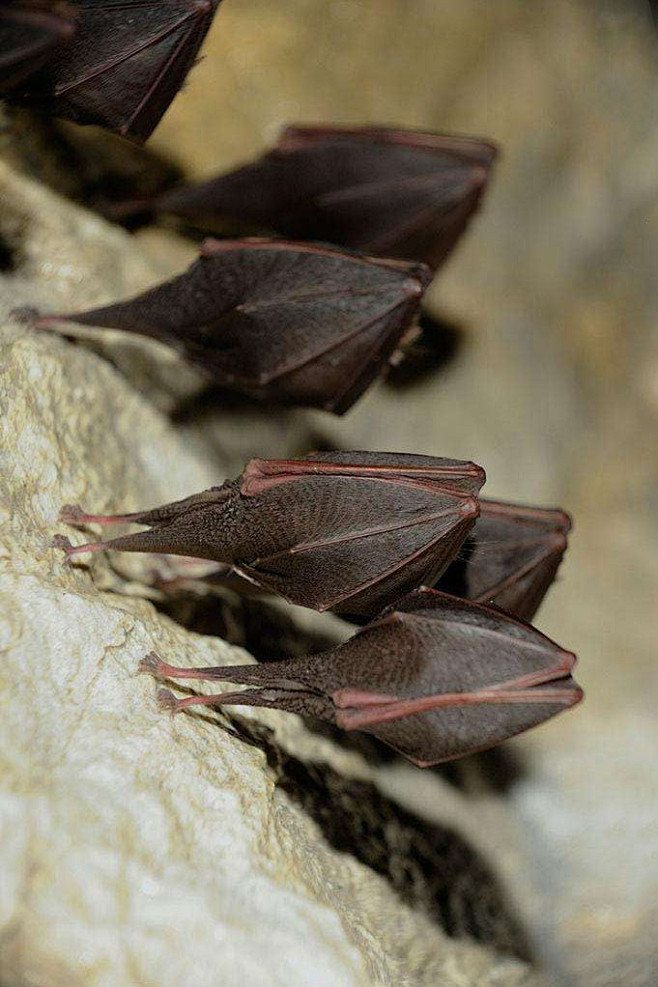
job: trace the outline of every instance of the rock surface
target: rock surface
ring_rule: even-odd
[[[542,980],[517,955],[527,948],[506,899],[504,869],[493,869],[496,839],[477,835],[485,820],[503,843],[512,838],[515,823],[501,806],[478,809],[439,775],[428,775],[418,790],[415,768],[377,764],[307,731],[297,718],[269,712],[168,718],[157,711],[152,680],[134,675],[140,656],[154,648],[184,664],[218,664],[249,660],[219,639],[194,635],[156,612],[139,585],[109,569],[106,559],[68,569],[50,545],[61,503],[78,500],[111,509],[161,502],[218,481],[221,466],[201,443],[195,447],[102,356],[55,335],[31,331],[7,315],[16,304],[78,305],[93,294],[133,291],[157,277],[158,269],[130,238],[0,166],[0,233],[13,249],[14,268],[0,275],[1,344],[0,605],[1,674],[6,700],[0,735],[0,840],[2,851],[0,970],[3,985],[230,985],[486,985],[538,985]],[[412,788],[421,805],[404,807]]]
[[[419,984],[534,983],[526,966],[501,954],[520,938],[498,903],[497,876],[530,924],[535,946],[564,985],[653,987],[658,961],[655,942],[658,841],[655,824],[657,527],[658,293],[654,263],[658,241],[657,50],[643,4],[560,0],[331,0],[225,0],[199,66],[156,134],[152,145],[198,176],[225,168],[257,152],[288,119],[394,122],[483,134],[499,140],[505,151],[483,213],[434,288],[433,305],[459,323],[456,358],[412,389],[378,386],[343,421],[305,412],[274,415],[229,407],[174,428],[162,414],[198,385],[163,348],[107,333],[82,347],[5,322],[1,368],[2,452],[10,464],[0,472],[3,680],[11,690],[0,741],[3,763],[3,859],[12,861],[0,893],[5,932],[0,963],[3,984],[273,983]],[[236,472],[251,454],[298,452],[320,444],[470,456],[487,466],[489,495],[567,507],[577,519],[567,563],[537,623],[581,657],[578,674],[588,694],[584,706],[506,747],[508,757],[469,762],[441,775],[368,760],[309,733],[293,718],[257,713],[228,721],[224,717],[164,720],[154,711],[152,685],[130,675],[143,651],[155,646],[189,664],[237,660],[223,642],[194,636],[154,612],[135,569],[111,570],[104,559],[68,572],[48,547],[60,502],[77,500],[107,510],[155,504]],[[0,184],[0,234],[16,267],[0,274],[2,314],[22,303],[58,309],[103,303],[141,289],[188,262],[190,246],[150,230],[132,239],[5,171]],[[473,907],[481,943],[475,947],[460,934]],[[513,768],[495,783],[487,770]],[[265,955],[270,967],[248,966]]]

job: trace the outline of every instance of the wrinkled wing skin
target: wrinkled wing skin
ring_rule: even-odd
[[[484,472],[473,464],[422,457],[377,453],[350,453],[323,455],[299,461],[252,461],[244,472],[242,490],[246,501],[255,503],[261,528],[278,536],[268,552],[236,554],[235,563],[239,571],[262,586],[306,607],[358,616],[372,616],[413,587],[436,579],[451,561],[478,514],[475,492],[484,481]]]
[[[332,654],[344,667],[335,674],[336,681],[349,681],[351,687],[369,689],[403,698],[451,693],[471,693],[523,677],[537,676],[533,692],[546,694],[547,700],[525,704],[492,704],[446,707],[363,728],[420,765],[433,764],[492,746],[538,724],[577,703],[583,695],[570,674],[576,658],[530,626],[494,608],[457,599],[433,590],[418,590],[396,605],[394,614],[366,628]]]
[[[38,10],[30,10],[17,5],[0,7],[0,95],[17,85],[36,72],[56,53],[57,49],[72,38],[75,26],[67,19],[57,14]]]
[[[464,546],[462,558],[452,564],[441,581],[439,589],[485,603],[492,603],[524,620],[532,619],[555,578],[567,545],[567,536],[572,524],[569,516],[560,510],[538,509],[511,504],[482,500],[480,518]]]
[[[362,258],[340,251],[281,241],[207,241],[201,258],[185,273],[128,302],[68,317],[78,323],[129,330],[154,337],[175,347],[220,384],[268,401],[318,407],[338,413],[346,411],[387,365],[390,356],[413,325],[425,286],[430,282],[429,270],[419,265]]]
[[[40,75],[32,80],[21,95],[24,102],[37,105],[56,116],[63,117],[82,124],[98,124],[140,141],[148,138],[184,82],[210,26],[220,0],[71,0],[70,5],[75,16],[77,29],[74,41],[62,54],[50,62]]]
[[[160,208],[200,222],[231,220],[273,229],[293,238],[323,240],[374,254],[422,261],[436,269],[450,253],[477,207],[497,151],[490,143],[443,135],[371,128],[360,130],[288,127],[277,147],[258,161],[198,186],[174,191],[162,199]]]

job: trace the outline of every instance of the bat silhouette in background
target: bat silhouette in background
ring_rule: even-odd
[[[567,547],[567,536],[571,528],[571,519],[564,511],[557,509],[540,509],[482,499],[480,503],[480,517],[464,543],[459,558],[452,563],[438,584],[438,589],[484,603],[492,603],[524,620],[532,620],[547,591],[553,582]]]
[[[126,522],[148,525],[151,530],[75,547],[61,535],[53,542],[69,556],[104,549],[163,553],[201,558],[230,564],[241,577],[292,602],[317,610],[329,610],[359,618],[375,616],[409,590],[435,581],[453,559],[479,514],[478,493],[485,479],[484,471],[473,463],[417,455],[368,452],[315,453],[301,460],[252,460],[239,478],[177,502],[145,512],[116,516],[89,515],[74,507],[63,508],[60,518],[72,524]]]
[[[341,414],[348,410],[375,378],[384,373],[404,342],[414,336],[421,298],[432,276],[424,265],[359,256],[339,250],[283,241],[250,239],[234,241],[206,241],[200,258],[183,274],[131,300],[84,313],[40,318],[32,324],[47,329],[61,319],[81,324],[126,330],[154,338],[175,348],[218,385],[273,403],[310,406]]]
[[[392,611],[373,621],[338,648],[308,657],[264,664],[202,668],[180,668],[166,664],[153,653],[141,662],[141,670],[161,678],[218,680],[249,686],[245,691],[186,697],[177,701],[166,689],[159,694],[161,708],[179,711],[198,705],[260,706],[318,717],[347,730],[361,730],[373,735],[422,768],[490,747],[535,726],[581,701],[582,692],[570,674],[577,658],[534,629],[497,609],[454,598],[434,590],[420,589],[398,602]]]
[[[64,45],[72,39],[75,28],[73,22],[65,15],[63,5],[51,4],[52,10],[47,7],[34,4],[4,3],[0,8],[0,94],[4,94],[40,69]]]
[[[69,0],[67,5],[75,22],[75,34],[70,44],[11,94],[12,101],[82,124],[97,124],[139,141],[147,140],[180,89],[194,63],[221,0]]]
[[[295,239],[325,241],[372,254],[424,262],[435,270],[445,261],[477,209],[498,150],[491,142],[453,135],[387,128],[345,128],[326,126],[291,126],[285,129],[276,147],[255,162],[195,186],[184,186],[163,196],[155,205],[156,211],[177,215],[205,229],[241,224],[253,229],[274,231]]]

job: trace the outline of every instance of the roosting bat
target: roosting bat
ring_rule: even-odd
[[[119,516],[88,515],[76,508],[63,508],[60,518],[70,523],[129,521],[150,526],[151,530],[73,548],[61,535],[53,543],[70,555],[107,548],[128,551],[166,553],[230,563],[240,576],[293,602],[317,610],[330,610],[358,617],[375,615],[409,590],[434,581],[454,557],[479,513],[477,494],[485,479],[484,470],[471,463],[417,455],[370,452],[315,453],[301,460],[252,460],[238,479],[154,510]]]
[[[161,199],[155,208],[183,217],[206,228],[229,221],[273,230],[296,239],[321,240],[383,256],[423,261],[435,269],[446,259],[477,208],[497,152],[492,143],[458,136],[373,127],[361,129],[293,126],[284,131],[276,148],[255,162],[201,184],[172,191]]]
[[[480,500],[480,518],[463,545],[459,558],[452,563],[439,583],[439,588],[443,591],[485,603],[492,603],[524,620],[532,619],[554,579],[567,546],[567,535],[571,527],[570,517],[562,510],[546,510],[492,501]]]
[[[6,3],[0,7],[0,93],[5,93],[41,68],[56,53],[57,49],[74,36],[74,26],[71,20],[54,10],[50,11],[34,4]]]
[[[12,94],[13,100],[83,124],[98,124],[140,141],[148,138],[178,92],[194,62],[221,0],[68,0],[76,22],[74,41],[36,76],[30,78],[23,87]]]
[[[421,297],[432,275],[424,265],[363,257],[341,251],[288,242],[253,239],[234,241],[206,241],[201,256],[184,274],[132,300],[85,313],[37,319],[34,325],[47,328],[60,318],[87,325],[116,328],[150,336],[172,346],[211,377],[214,383],[270,402],[318,407],[339,414],[346,412],[376,377],[383,373],[404,339],[413,334]]]
[[[583,694],[570,674],[577,658],[531,627],[494,608],[468,602],[431,590],[417,590],[396,604],[393,611],[373,621],[343,645],[322,654],[260,665],[201,668],[180,668],[168,665],[151,653],[141,664],[141,670],[162,678],[211,679],[251,686],[245,691],[176,699],[164,689],[159,696],[162,707],[177,711],[196,705],[249,705],[273,708],[324,719],[346,730],[362,730],[374,735],[422,768],[485,749],[534,726],[579,702]]]

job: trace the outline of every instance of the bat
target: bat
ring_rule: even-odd
[[[82,124],[97,124],[139,141],[146,141],[182,86],[195,61],[221,0],[68,0],[76,22],[75,36],[65,50],[50,61],[38,75],[30,78],[22,89],[12,94],[12,100]]]
[[[247,240],[205,242],[199,259],[182,275],[126,302],[79,314],[41,318],[32,324],[45,329],[60,319],[87,325],[116,328],[152,337],[172,346],[218,385],[272,403],[317,407],[340,415],[347,411],[377,376],[383,374],[405,341],[413,336],[421,298],[432,276],[424,265],[363,257],[339,250],[283,241]]]
[[[452,250],[478,206],[498,150],[490,142],[450,135],[399,129],[292,126],[285,129],[276,147],[257,161],[200,184],[172,190],[159,200],[155,210],[177,215],[205,227],[233,223],[245,224],[253,228],[274,230],[293,239],[326,241],[371,254],[424,262],[436,271]]]
[[[4,94],[41,68],[63,44],[71,41],[74,33],[74,24],[60,12],[42,8],[38,5],[16,3],[0,6],[0,93]]]
[[[567,545],[567,536],[571,528],[571,518],[562,510],[546,510],[492,501],[480,500],[480,518],[462,547],[459,558],[452,563],[439,583],[440,590],[484,603],[492,603],[526,621],[531,621],[555,577]]]
[[[71,524],[126,522],[148,525],[151,530],[75,547],[60,535],[53,542],[69,556],[102,549],[173,554],[229,563],[239,576],[292,602],[320,611],[329,610],[357,617],[372,617],[412,588],[435,581],[456,554],[479,513],[477,494],[485,479],[484,471],[474,463],[408,454],[372,452],[315,453],[301,460],[251,460],[239,478],[155,510],[120,516],[90,515],[75,507],[64,507],[59,518]]]
[[[162,678],[221,680],[250,687],[243,691],[188,697],[176,700],[169,691],[160,690],[160,706],[175,712],[197,705],[261,706],[318,717],[349,731],[361,730],[374,735],[421,768],[486,749],[537,725],[580,701],[584,695],[570,674],[577,658],[534,629],[499,610],[456,598],[434,590],[419,589],[397,603],[393,610],[368,624],[343,645],[321,654],[258,665],[198,668],[179,668],[165,663],[152,653],[141,662],[140,670]]]

